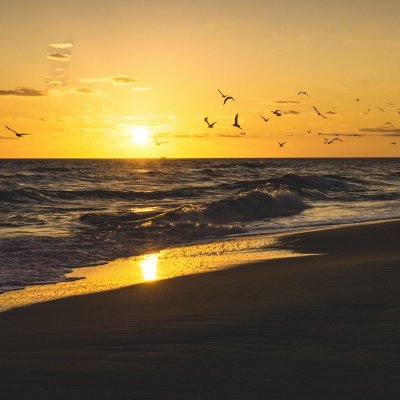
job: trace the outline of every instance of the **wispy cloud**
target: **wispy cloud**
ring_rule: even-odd
[[[115,85],[123,86],[130,85],[135,84],[133,83],[139,82],[135,79],[124,75],[119,75],[115,76],[104,77],[92,78],[83,78],[78,80],[79,82],[88,83],[112,83]]]
[[[71,56],[70,54],[66,54],[59,52],[50,52],[48,53],[47,54],[47,58],[51,60],[62,61],[69,61],[71,60]]]
[[[87,95],[103,95],[103,93],[101,90],[97,90],[84,87],[80,88],[59,88],[51,89],[51,92],[65,93],[69,93]]]
[[[382,127],[379,127],[375,128],[361,128],[358,130],[364,132],[381,133],[400,133],[400,129],[396,128],[388,128]]]
[[[73,43],[69,42],[65,42],[63,43],[57,43],[49,44],[49,47],[56,49],[71,49],[73,47]]]
[[[282,111],[282,114],[289,115],[296,115],[300,114],[300,112],[295,110],[290,110],[286,111]]]
[[[0,88],[0,96],[12,96],[31,97],[37,97],[44,96],[46,93],[44,91],[31,88],[27,87],[17,87],[17,88],[9,90],[1,90]]]
[[[302,102],[295,100],[277,100],[279,101],[275,101],[275,103],[282,104],[299,104]]]
[[[136,87],[132,89],[133,91],[140,92],[150,91],[152,89],[148,87]]]
[[[337,112],[333,111],[328,111],[326,112],[325,113],[325,114],[332,115],[337,115]]]

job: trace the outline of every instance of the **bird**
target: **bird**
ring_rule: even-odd
[[[225,103],[229,100],[233,100],[235,99],[231,96],[229,95],[226,95],[223,93],[218,89],[218,91],[224,99],[223,105],[225,105]]]
[[[238,122],[238,114],[236,114],[234,121],[234,122],[233,126],[238,128],[241,129],[242,129]]]
[[[157,146],[161,146],[160,145],[168,143],[168,142],[163,141],[165,142],[159,142],[155,136],[153,136]]]
[[[393,143],[389,143],[392,145],[396,145],[396,142],[391,142]]]
[[[5,126],[6,128],[11,131],[18,137],[22,137],[27,135],[31,135],[28,133],[20,133],[12,129],[6,125]]]
[[[283,143],[278,142],[278,144],[281,148],[282,147],[287,143],[285,142],[281,142]]]
[[[384,112],[384,109],[380,107],[377,107],[377,108],[379,111]]]
[[[383,125],[386,125],[390,126],[394,128],[395,127],[391,122],[387,122]]]
[[[359,102],[361,100],[359,98],[355,98],[355,101]]]
[[[336,138],[329,140],[325,138],[325,140],[324,144],[331,144],[335,141],[339,141],[343,142],[343,140],[340,140],[342,139],[336,137]]]
[[[228,100],[233,100],[235,99],[231,96],[226,96],[224,99],[223,105],[225,105]]]
[[[317,136],[325,135],[325,133],[319,132]]]
[[[298,94],[298,95],[302,95],[302,94],[307,96],[308,98],[309,96],[309,94],[308,93],[304,91],[300,91]]]
[[[213,128],[214,126],[217,122],[210,123],[208,120],[208,117],[205,117],[204,120],[207,124],[208,126],[208,128]]]
[[[317,112],[318,116],[320,116],[326,119],[327,117],[319,112],[317,108],[314,106],[313,105],[313,109]]]
[[[281,114],[282,110],[275,110],[270,112],[279,117],[283,114]]]
[[[245,132],[241,132],[240,135],[246,135],[246,133]]]
[[[305,132],[311,134],[312,132],[312,130],[308,130]]]
[[[265,121],[263,122],[268,122],[269,120],[270,119],[263,117],[265,116],[260,115],[260,117]]]

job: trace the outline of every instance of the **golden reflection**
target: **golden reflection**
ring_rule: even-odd
[[[152,281],[157,279],[157,274],[158,254],[150,254],[145,256],[141,262],[141,264],[142,274],[145,281]]]

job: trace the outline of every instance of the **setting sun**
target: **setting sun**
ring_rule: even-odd
[[[144,126],[135,126],[131,131],[132,139],[131,139],[133,143],[140,144],[144,144],[148,141],[150,134],[149,130]]]

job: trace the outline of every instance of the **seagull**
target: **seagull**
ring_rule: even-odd
[[[309,94],[308,93],[304,91],[300,91],[298,94],[298,95],[302,95],[302,94],[307,96],[308,98],[309,96]]]
[[[387,122],[383,125],[388,125],[394,128],[396,127],[390,122]]]
[[[241,132],[240,135],[246,135],[246,133],[245,132]]]
[[[214,126],[217,122],[210,123],[208,120],[208,117],[205,117],[204,120],[207,124],[208,126],[208,128],[213,128]]]
[[[305,132],[311,134],[312,132],[312,130],[308,130]]]
[[[229,100],[234,100],[234,98],[232,96],[223,94],[218,88],[218,91],[224,99],[223,105],[225,105],[225,103]]]
[[[264,117],[265,116],[260,115],[260,117],[265,121],[263,122],[268,122],[269,119]]]
[[[379,107],[377,107],[378,110],[382,112],[384,112],[384,109]]]
[[[320,116],[326,119],[327,117],[320,113],[314,105],[313,108],[317,113],[319,117]]]
[[[283,114],[281,114],[282,110],[275,110],[270,112],[279,117]]]
[[[238,122],[238,114],[236,114],[234,121],[234,122],[233,126],[238,128],[241,129],[242,129]]]
[[[331,144],[335,141],[337,141],[335,140],[343,142],[343,140],[340,140],[342,139],[336,137],[336,138],[330,140],[326,139],[325,138],[325,143],[323,144]]]
[[[6,128],[11,131],[18,137],[22,137],[27,135],[31,135],[28,133],[20,133],[12,129],[6,125],[5,126]]]
[[[155,136],[153,136],[157,146],[161,146],[160,145],[168,143],[168,142],[163,141],[165,142],[159,142]]]
[[[231,96],[226,96],[224,99],[223,105],[225,105],[228,100],[233,100],[235,99]]]
[[[361,100],[359,98],[355,98],[355,101],[359,102]]]
[[[281,142],[283,143],[278,142],[278,144],[281,148],[282,147],[287,143],[285,142]]]

